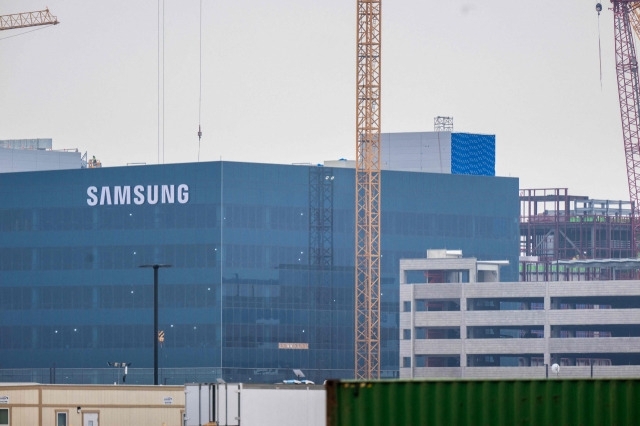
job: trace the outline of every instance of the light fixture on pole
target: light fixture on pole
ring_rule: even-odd
[[[107,362],[108,366],[113,367],[119,368],[123,368],[123,378],[122,376],[123,385],[126,381],[126,377],[128,373],[128,367],[133,363],[129,362]]]
[[[167,268],[172,266],[168,264],[146,264],[138,266],[141,268],[153,268],[154,272],[154,342],[154,385],[158,385],[158,272],[159,268]]]

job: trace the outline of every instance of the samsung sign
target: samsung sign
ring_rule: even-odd
[[[183,204],[188,203],[189,199],[189,186],[185,184],[177,185],[156,185],[114,186],[103,186],[99,188],[95,186],[91,186],[87,188],[87,203],[89,206],[104,205],[128,205],[133,204],[137,205],[148,204],[152,205],[159,204],[172,204],[176,203]]]

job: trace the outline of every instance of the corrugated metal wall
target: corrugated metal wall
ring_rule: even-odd
[[[470,175],[495,176],[495,135],[485,135],[462,133],[452,133],[451,138],[451,174]]]
[[[331,381],[327,383],[327,425],[369,426],[382,425],[389,426],[400,425],[556,425],[637,425],[640,421],[640,379],[601,379],[597,380],[528,380],[462,381],[405,381],[351,382]]]

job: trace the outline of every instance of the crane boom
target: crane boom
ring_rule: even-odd
[[[637,243],[640,239],[639,195],[640,163],[640,99],[637,60],[632,31],[632,22],[637,22],[636,5],[637,1],[612,0],[613,5],[616,67],[624,147],[630,198],[633,210],[633,229],[632,246],[635,252],[638,252]]]
[[[640,1],[635,3],[631,3],[629,8],[630,12],[630,19],[632,27],[637,37],[640,37]]]
[[[52,16],[47,7],[47,9],[39,11],[29,12],[7,15],[0,15],[0,31],[5,30],[15,29],[45,25],[56,25],[59,23],[56,16]]]
[[[356,265],[355,278],[355,379],[374,379],[380,376],[380,224],[380,99],[381,81],[380,77],[381,63],[381,0],[357,0],[357,7],[356,134],[356,155],[355,258]]]

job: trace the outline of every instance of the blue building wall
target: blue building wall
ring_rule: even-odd
[[[300,368],[313,380],[353,376],[354,210],[354,169],[219,162],[207,163],[0,174],[0,368],[100,368],[113,361],[131,362],[134,368],[153,366],[153,272],[138,266],[160,262],[173,267],[160,269],[159,323],[166,336],[159,353],[161,368],[215,367],[226,380],[272,381],[272,372]],[[398,259],[421,257],[432,248],[462,249],[466,256],[483,260],[508,259],[511,264],[502,270],[503,281],[517,281],[519,203],[517,179],[388,171],[382,174],[382,368],[387,377],[398,371]],[[159,188],[158,197],[147,197],[152,185],[173,185],[173,200]],[[145,202],[134,192],[137,184],[144,188]],[[129,198],[120,196],[125,186],[129,186]],[[281,348],[289,343],[300,349]],[[189,186],[179,194],[178,185]],[[120,190],[116,206],[115,186]],[[90,380],[105,381],[98,375]]]
[[[487,135],[463,133],[451,133],[451,174],[470,175],[495,176],[495,135]]]

